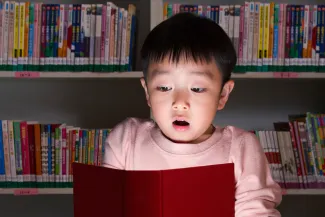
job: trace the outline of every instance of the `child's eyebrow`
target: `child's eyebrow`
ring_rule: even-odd
[[[214,74],[210,71],[208,70],[204,70],[206,71],[191,71],[191,74],[202,76],[204,76],[212,80],[216,79],[215,78]]]
[[[168,74],[169,72],[170,71],[162,70],[154,69],[151,73],[151,77],[155,77],[159,75]]]
[[[206,77],[212,80],[215,80],[215,76],[210,70],[206,70],[202,71],[197,70],[195,71],[190,71],[191,76],[192,75],[196,75]],[[169,71],[165,70],[154,69],[151,73],[151,77],[155,77],[159,75],[163,75],[171,73]]]

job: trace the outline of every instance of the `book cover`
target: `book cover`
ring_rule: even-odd
[[[119,217],[173,217],[177,216],[196,217],[200,216],[209,217],[221,216],[226,217],[233,217],[235,212],[235,188],[234,167],[233,163],[198,167],[165,170],[149,171],[131,171],[111,169],[99,166],[74,163],[73,168],[74,217],[102,216]]]

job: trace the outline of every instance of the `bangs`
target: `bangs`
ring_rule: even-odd
[[[200,50],[193,50],[193,48],[189,47],[180,47],[172,46],[168,48],[166,45],[164,50],[163,48],[160,52],[156,50],[149,53],[146,59],[148,63],[160,63],[163,61],[167,59],[169,61],[168,62],[177,64],[181,61],[190,62],[194,62],[198,64],[201,63],[210,63],[215,60],[214,58],[215,54],[206,50],[204,52]]]

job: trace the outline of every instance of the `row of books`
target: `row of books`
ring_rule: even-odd
[[[0,3],[0,71],[91,71],[100,72],[133,71],[134,48],[136,21],[136,8],[133,4],[129,4],[127,9],[119,7],[110,1],[105,4],[50,4],[31,2],[5,1]]]
[[[280,184],[282,188],[289,189],[307,189],[311,188],[315,189],[320,188],[325,188],[325,114],[309,113],[304,114],[294,115],[289,115],[287,122],[274,122],[274,130],[255,130],[254,132],[257,136],[266,155],[270,168],[274,180]]]
[[[61,188],[72,187],[73,178],[72,163],[75,162],[98,166],[102,165],[102,161],[105,148],[104,143],[111,129],[86,129],[70,126],[66,124],[41,124],[37,122],[5,120],[0,120],[0,188],[26,188],[30,187],[45,188]]]
[[[111,129],[86,129],[65,124],[41,124],[37,122],[25,121],[0,120],[0,188],[24,188],[28,187],[49,188],[59,188],[72,187],[73,178],[72,163],[77,162],[92,165],[101,166],[105,150],[105,141]],[[325,114],[309,113],[298,115],[290,115],[288,122],[274,122],[274,130],[257,130],[253,131],[259,140],[268,161],[272,176],[277,183],[284,189],[325,188]]]
[[[325,72],[325,4],[321,5],[310,5],[292,4],[268,2],[261,2],[245,1],[243,5],[220,5],[180,4],[164,3],[163,14],[165,19],[182,12],[191,12],[208,18],[219,24],[231,39],[238,55],[238,65],[235,72],[261,72],[265,71],[276,72]]]

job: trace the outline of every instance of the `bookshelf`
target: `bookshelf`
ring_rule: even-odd
[[[37,189],[31,188],[32,189],[26,188],[19,188],[15,189],[7,188],[2,188],[4,189],[0,189],[0,194],[3,195],[27,196],[38,195],[72,195],[73,193],[73,189],[71,188],[43,188],[45,189],[39,188],[35,188]],[[287,189],[289,190],[284,190],[283,193],[284,196],[289,195],[323,195],[325,194],[325,190],[323,189]]]
[[[86,78],[84,79],[91,78],[140,78],[144,75],[141,71],[137,71],[117,72],[106,73],[86,72],[77,72],[79,73],[73,72],[49,72],[27,71],[3,71],[1,72],[0,73],[0,78],[5,78],[26,79],[38,79],[49,78],[54,79],[56,78],[61,79]]]
[[[143,77],[143,73],[140,71],[115,72],[106,73],[86,72],[49,72],[27,71],[1,71],[0,78],[30,79],[41,79],[45,78],[58,79],[62,78],[66,79],[83,78],[85,79],[90,78],[105,78],[109,79],[120,78],[139,78]],[[232,76],[233,79],[325,79],[325,73],[300,72],[299,73],[293,72],[247,72],[243,73],[233,73]]]
[[[117,0],[113,2],[124,8],[131,2],[137,6],[137,25],[135,56],[135,67],[133,71],[113,72],[109,73],[84,71],[80,72],[66,72],[58,71],[38,72],[32,71],[26,72],[0,71],[0,99],[3,103],[0,107],[0,119],[37,120],[43,123],[53,122],[68,123],[76,126],[94,128],[110,128],[127,116],[150,117],[150,111],[147,107],[139,79],[142,75],[139,54],[140,48],[147,33],[163,20],[163,0]],[[322,100],[324,96],[325,73],[305,72],[259,72],[233,73],[236,84],[235,89],[225,110],[218,113],[214,122],[221,125],[230,124],[247,129],[273,129],[273,121],[287,121],[287,115],[312,111],[318,112],[325,111],[325,105]],[[9,217],[23,215],[27,217],[36,216],[55,216],[72,217],[72,189],[66,188],[48,188],[31,191],[28,197],[14,197],[15,193],[19,195],[19,190],[29,190],[27,189],[0,189],[0,209]],[[323,216],[321,206],[318,205],[320,200],[324,201],[325,189],[287,189],[284,194],[284,201],[280,208],[284,217]],[[203,4],[216,4],[213,0],[171,0],[170,3]],[[91,2],[84,0],[61,0],[57,3],[73,4],[82,4]],[[245,1],[237,0],[218,0],[217,4],[241,4]],[[322,0],[299,0],[298,4],[322,4]],[[297,4],[294,0],[280,0],[274,2]],[[307,208],[311,213],[297,211],[297,206]],[[56,206],[57,214],[51,214],[47,211]],[[107,2],[100,0],[90,1],[95,4]],[[307,199],[310,203],[307,207],[304,203]],[[52,3],[52,0],[45,0],[44,3]],[[27,201],[30,208],[25,210]],[[42,204],[46,208],[39,208]]]

